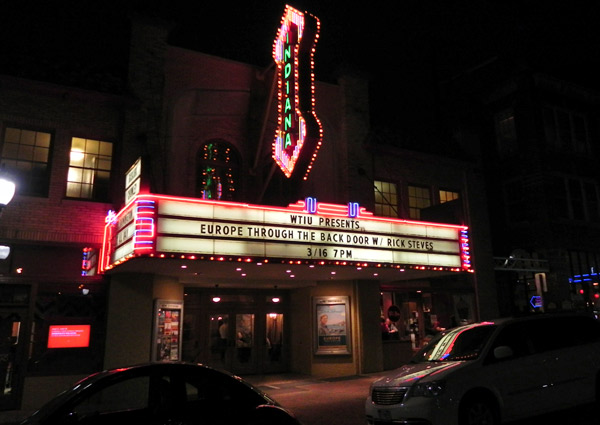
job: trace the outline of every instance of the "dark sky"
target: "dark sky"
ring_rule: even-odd
[[[503,56],[578,82],[598,87],[600,32],[600,14],[597,0],[372,0],[358,3],[339,0],[289,0],[291,5],[314,14],[321,19],[321,34],[316,53],[316,79],[333,82],[338,68],[349,65],[395,86],[421,83],[423,71],[443,79],[495,56]],[[0,73],[24,72],[54,74],[104,74],[112,68],[123,71],[126,56],[127,18],[134,12],[161,17],[177,24],[171,41],[181,46],[265,67],[270,65],[272,44],[286,2],[273,0],[225,1],[160,1],[20,0],[3,3],[0,15]]]

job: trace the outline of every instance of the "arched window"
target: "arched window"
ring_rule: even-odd
[[[237,199],[236,191],[240,188],[238,183],[240,162],[238,154],[230,144],[220,140],[213,140],[203,144],[198,153],[197,160],[198,167],[197,174],[197,195],[203,199],[221,200],[230,201]]]

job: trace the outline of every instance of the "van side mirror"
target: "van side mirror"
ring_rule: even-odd
[[[493,351],[494,357],[498,360],[506,359],[507,358],[512,357],[514,353],[512,349],[508,346],[497,346]]]

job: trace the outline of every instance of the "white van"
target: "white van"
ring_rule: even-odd
[[[372,425],[395,424],[446,425],[494,425],[600,400],[600,322],[590,315],[578,314],[550,315],[540,314],[521,318],[508,318],[466,325],[448,330],[438,335],[407,364],[372,383],[366,403],[367,422]]]

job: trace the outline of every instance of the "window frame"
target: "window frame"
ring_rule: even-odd
[[[243,180],[242,177],[242,158],[235,146],[231,143],[223,139],[212,139],[206,141],[200,145],[197,152],[195,165],[196,177],[194,193],[198,197],[202,199],[207,199],[229,201],[237,201],[241,196]],[[202,180],[202,173],[205,167],[209,164],[211,160],[202,157],[204,148],[211,143],[216,143],[222,146],[230,149],[230,155],[233,159],[230,167],[226,167],[229,162],[216,159],[212,160],[216,167],[223,171],[227,168],[231,171],[232,182],[228,185],[234,189],[227,192],[227,188],[221,187],[221,194],[216,198],[211,197],[207,198],[204,192],[206,185]],[[220,151],[218,154],[222,154]]]
[[[589,130],[588,116],[586,113],[567,108],[546,104],[542,106],[542,113],[544,133],[546,144],[557,151],[562,151],[573,152],[579,154],[587,154],[591,153],[590,129]],[[583,125],[583,136],[583,141],[581,139],[576,121],[580,119]],[[567,121],[561,120],[563,114]]]
[[[70,142],[69,155],[65,188],[64,193],[66,198],[71,199],[76,199],[89,201],[106,202],[110,201],[111,191],[111,183],[113,176],[115,143],[110,140],[104,140],[100,138],[94,138],[82,136],[72,136]],[[99,147],[97,151],[93,152],[84,149],[83,154],[82,165],[73,162],[74,142],[77,140],[83,140],[87,148],[88,142],[97,142]],[[98,161],[107,161],[108,155],[100,153],[102,144],[110,144],[109,168],[91,167],[85,163],[89,158],[93,158]],[[105,184],[97,184],[96,177],[101,173],[108,174]],[[70,191],[70,184],[81,186],[78,190],[79,196],[74,196]],[[71,174],[74,172],[81,172],[82,176],[80,179],[72,179]],[[92,183],[88,182],[84,175],[90,175],[93,179]],[[83,191],[84,187],[89,188],[89,193]]]
[[[496,140],[496,144],[498,151],[501,156],[506,156],[514,154],[518,151],[518,139],[515,114],[513,108],[509,107],[499,111],[494,114],[494,128]]]
[[[409,183],[406,188],[407,190],[408,215],[410,219],[421,220],[421,210],[428,208],[434,205],[434,202],[432,194],[432,187],[425,185],[421,185]],[[419,196],[415,196],[411,195],[411,189],[425,190],[429,196],[427,198]],[[423,200],[428,199],[428,205],[424,206],[418,202],[415,206],[412,202],[412,200]],[[418,210],[417,217],[413,213]]]
[[[373,181],[374,210],[374,214],[379,216],[396,218],[400,217],[399,210],[399,184],[389,180],[382,180],[378,179]],[[385,185],[395,189],[395,193],[383,190]],[[378,202],[378,193],[382,201],[383,202]],[[379,182],[380,186],[377,186]]]

